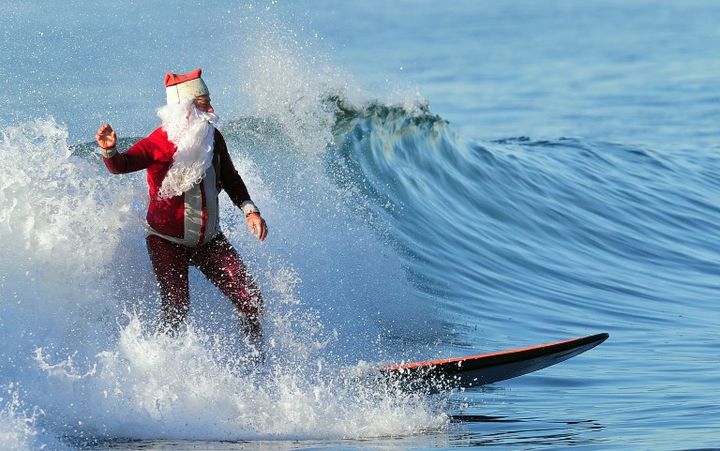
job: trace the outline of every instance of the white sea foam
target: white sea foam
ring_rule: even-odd
[[[445,427],[446,416],[429,400],[388,387],[354,380],[352,368],[340,371],[346,357],[338,357],[336,346],[344,333],[354,333],[340,323],[328,329],[323,319],[324,315],[303,301],[303,274],[323,270],[313,261],[289,259],[275,247],[267,247],[263,259],[250,252],[249,264],[266,268],[257,272],[267,300],[265,364],[256,370],[246,360],[246,352],[229,302],[217,302],[217,289],[194,274],[192,279],[194,308],[188,328],[176,339],[156,335],[152,326],[157,307],[154,281],[144,247],[142,227],[146,196],[142,174],[115,178],[106,174],[97,156],[74,156],[67,143],[67,130],[50,118],[3,129],[0,138],[0,242],[5,253],[0,261],[0,339],[5,344],[0,352],[0,384],[22,380],[31,414],[6,406],[0,421],[6,446],[34,446],[34,432],[40,428],[54,434],[83,440],[95,437],[128,438],[250,439],[354,438],[408,434]],[[350,252],[358,243],[349,243],[332,225],[325,239]],[[283,198],[273,199],[270,190],[259,190],[273,208],[283,209]],[[365,256],[373,254],[369,240],[359,248]],[[331,276],[320,289],[331,290],[336,280]],[[248,171],[248,162],[238,157],[240,172]],[[298,226],[291,221],[277,228]],[[234,240],[243,240],[234,232],[230,233]]]
[[[145,334],[136,317],[121,331],[117,349],[99,354],[97,370],[80,375],[62,370],[54,373],[56,377],[65,377],[75,391],[81,389],[83,405],[76,408],[70,424],[78,424],[75,433],[116,437],[232,440],[251,439],[357,438],[400,434],[445,426],[445,417],[430,408],[425,399],[396,391],[365,385],[324,371],[321,359],[302,366],[273,363],[250,372],[238,361],[226,360],[228,351],[210,338],[190,328],[177,339]]]
[[[44,412],[37,407],[28,410],[20,397],[20,388],[15,384],[9,384],[0,393],[0,449],[7,451],[17,451],[50,449],[59,451],[68,448],[38,425],[38,420],[44,416]]]
[[[37,434],[35,427],[35,417],[29,416],[19,410],[21,405],[17,392],[9,391],[9,398],[6,402],[5,396],[0,396],[0,449],[12,451],[17,450],[28,450],[32,449],[32,444]]]
[[[410,308],[402,264],[368,225],[369,219],[348,206],[366,201],[336,187],[324,171],[321,157],[332,136],[336,108],[327,96],[338,95],[357,106],[369,100],[349,77],[307,53],[276,28],[268,27],[255,33],[245,32],[247,51],[240,89],[250,101],[250,116],[281,125],[280,134],[259,135],[260,148],[238,148],[237,141],[259,130],[243,130],[240,136],[226,135],[236,165],[270,225],[271,237],[261,247],[246,232],[242,216],[224,197],[220,198],[225,231],[257,278],[266,300],[266,359],[259,368],[247,361],[248,350],[240,335],[233,307],[195,271],[191,272],[192,307],[188,327],[175,339],[153,333],[158,308],[157,293],[143,238],[146,191],[144,173],[110,177],[97,156],[74,155],[68,144],[68,130],[51,119],[39,119],[0,130],[0,300],[0,385],[22,380],[26,409],[6,408],[0,418],[0,431],[16,431],[5,442],[33,448],[38,430],[80,441],[96,438],[246,440],[261,439],[355,438],[407,435],[446,427],[447,417],[435,401],[361,378],[371,365],[355,365],[358,359],[382,360],[378,337],[397,322],[407,328],[420,310]]]
[[[341,99],[344,104],[360,109],[371,102],[381,101],[387,104],[403,106],[411,115],[428,103],[416,87],[394,85],[381,88],[385,92],[372,95],[348,72],[333,64],[329,56],[319,49],[321,39],[304,38],[285,24],[267,17],[259,18],[255,22],[243,22],[244,33],[241,38],[243,60],[238,69],[238,90],[247,99],[250,114],[257,117],[274,119],[281,123],[285,132],[292,140],[296,150],[315,155],[322,154],[328,144],[334,141],[332,129],[336,119],[337,107],[334,99]]]

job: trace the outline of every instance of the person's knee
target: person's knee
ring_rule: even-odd
[[[252,290],[245,288],[240,295],[235,297],[233,301],[240,312],[246,317],[253,319],[258,319],[262,316],[263,308],[263,299],[258,290]]]

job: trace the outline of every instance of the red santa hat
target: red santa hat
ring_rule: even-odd
[[[186,74],[177,74],[169,72],[165,74],[165,83],[167,99],[167,104],[178,104],[184,100],[193,99],[198,96],[209,95],[209,91],[201,76],[202,70],[199,68]]]

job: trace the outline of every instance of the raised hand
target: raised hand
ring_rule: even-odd
[[[106,123],[101,125],[96,134],[96,141],[99,147],[103,149],[108,150],[114,148],[116,144],[117,140],[117,136],[111,125]]]

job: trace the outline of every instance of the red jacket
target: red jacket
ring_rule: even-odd
[[[125,153],[114,152],[102,159],[109,171],[114,174],[131,172],[146,169],[150,200],[147,215],[148,232],[185,246],[196,247],[206,243],[219,232],[218,194],[224,188],[235,205],[242,208],[244,203],[252,203],[246,187],[231,161],[224,139],[219,131],[215,130],[213,162],[202,181],[181,195],[166,199],[158,199],[158,192],[165,176],[173,162],[173,156],[176,150],[175,145],[168,140],[167,134],[161,127],[136,143]]]

